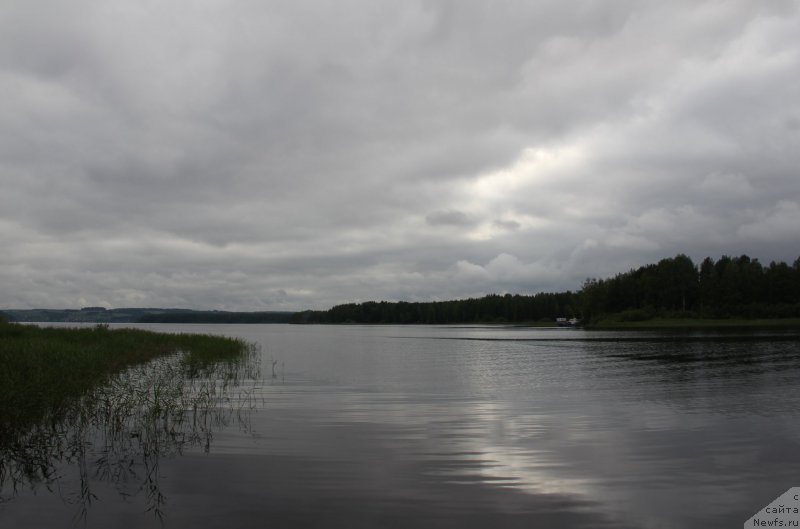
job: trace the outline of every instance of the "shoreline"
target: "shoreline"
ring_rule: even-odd
[[[724,328],[800,328],[800,318],[749,319],[736,318],[724,319],[666,318],[655,318],[646,320],[628,322],[603,320],[599,322],[583,326],[583,328],[592,330],[627,329],[676,329],[697,328],[701,329]]]

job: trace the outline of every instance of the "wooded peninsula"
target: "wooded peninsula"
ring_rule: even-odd
[[[773,262],[765,266],[746,255],[738,257],[723,256],[717,260],[707,257],[698,266],[686,255],[681,254],[605,279],[588,278],[580,290],[554,293],[488,295],[480,298],[432,302],[371,302],[343,304],[324,311],[307,311],[296,313],[292,319],[293,323],[437,324],[484,323],[552,324],[559,317],[576,318],[584,324],[609,325],[663,320],[684,321],[717,320],[722,322],[736,320],[779,320],[786,323],[800,323],[800,304],[800,257],[791,266],[783,262]]]

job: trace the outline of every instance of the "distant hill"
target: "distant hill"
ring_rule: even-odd
[[[146,322],[157,323],[289,323],[295,313],[282,311],[252,312],[205,311],[182,309],[142,308],[126,308],[108,309],[101,307],[86,307],[81,309],[4,309],[0,311],[9,321],[22,322],[60,322],[93,323],[142,323]]]
[[[146,313],[138,321],[144,323],[290,323],[295,313],[291,312],[272,311],[250,312],[206,311],[192,311],[185,310],[156,313]]]

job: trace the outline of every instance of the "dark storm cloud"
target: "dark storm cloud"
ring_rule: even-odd
[[[800,133],[798,13],[794,2],[495,2],[491,4],[451,2],[223,3],[178,1],[123,3],[82,0],[5,3],[0,9],[0,198],[0,306],[150,305],[246,309],[322,307],[354,299],[439,299],[495,292],[576,288],[585,277],[612,274],[680,251],[693,256],[748,253],[763,259],[794,260],[800,244],[796,227],[800,218]]]

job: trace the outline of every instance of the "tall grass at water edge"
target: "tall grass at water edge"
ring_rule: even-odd
[[[164,457],[198,445],[209,451],[214,430],[232,419],[247,428],[247,407],[254,405],[249,393],[254,389],[241,386],[246,379],[254,383],[260,376],[257,349],[241,340],[203,335],[163,334],[133,329],[85,328],[44,328],[0,322],[0,505],[13,499],[23,488],[57,490],[66,502],[77,506],[73,523],[83,521],[96,497],[94,488],[99,480],[112,483],[126,499],[143,493],[145,509],[161,519],[166,499],[160,488],[159,460]]]
[[[182,352],[180,364],[187,377],[197,377],[222,363],[237,364],[247,352],[250,346],[242,340],[224,337],[193,334],[168,334],[128,328],[112,329],[102,325],[91,328],[55,328],[0,322],[0,436],[12,429],[17,429],[37,422],[97,386],[107,382],[114,376],[133,366],[146,363],[156,358]]]

